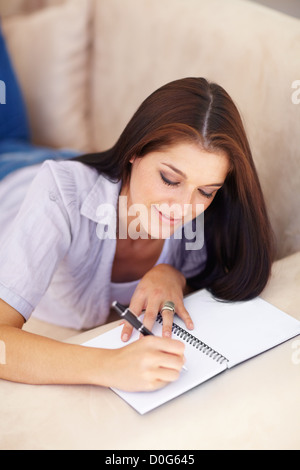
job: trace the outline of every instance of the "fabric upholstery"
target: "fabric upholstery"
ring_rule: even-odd
[[[89,71],[88,67],[89,61],[91,5],[91,0],[69,0],[63,4],[39,10],[33,13],[8,17],[3,19],[3,29],[7,42],[24,94],[28,110],[33,139],[35,144],[57,147],[67,147],[85,151],[89,144],[88,98],[87,100]]]

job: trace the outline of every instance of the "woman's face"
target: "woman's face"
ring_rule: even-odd
[[[203,212],[212,202],[217,192],[223,185],[229,169],[229,159],[225,153],[211,153],[203,150],[195,144],[187,143],[180,143],[162,151],[154,151],[141,158],[136,158],[131,161],[132,167],[129,184],[122,190],[121,195],[127,196],[127,224],[132,224],[132,231],[140,232],[141,238],[166,238],[174,233],[179,228]]]

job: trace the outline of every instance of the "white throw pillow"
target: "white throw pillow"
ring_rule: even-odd
[[[90,56],[90,46],[91,0],[69,0],[61,5],[49,7],[35,12],[31,14],[8,17],[2,20],[2,28],[12,60],[22,88],[28,112],[33,142],[40,145],[74,148],[80,150],[88,150],[90,141],[89,134],[89,110],[88,87]]]

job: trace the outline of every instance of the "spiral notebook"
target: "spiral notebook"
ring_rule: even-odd
[[[124,392],[113,388],[116,393],[142,415],[182,394],[230,368],[272,348],[300,334],[300,322],[260,298],[244,302],[229,303],[216,300],[204,289],[186,297],[184,303],[194,322],[194,329],[190,331],[186,330],[185,324],[179,317],[175,316],[173,327],[173,337],[182,340],[185,344],[186,370],[182,370],[179,379],[156,391],[148,392]],[[122,326],[119,326],[87,342],[84,346],[112,349],[126,346],[120,339]],[[159,314],[152,331],[156,335],[161,335],[162,320]],[[138,340],[139,332],[134,332],[129,342]]]

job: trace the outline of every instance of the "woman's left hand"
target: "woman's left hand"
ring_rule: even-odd
[[[172,301],[175,305],[176,314],[184,321],[187,329],[193,329],[193,322],[188,312],[185,308],[183,301],[184,290],[186,286],[186,281],[183,275],[177,270],[171,266],[166,264],[159,264],[146,273],[139,283],[132,297],[129,307],[132,312],[138,316],[144,313],[144,317],[143,324],[150,330],[152,330],[157,315],[161,310],[165,301]],[[162,335],[165,337],[171,337],[174,314],[168,310],[162,311],[163,325]],[[125,322],[121,336],[123,341],[127,341],[130,337],[133,330],[132,326]]]

